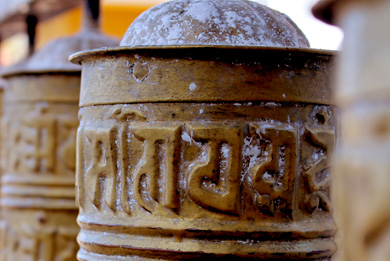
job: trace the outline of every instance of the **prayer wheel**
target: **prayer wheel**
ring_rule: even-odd
[[[321,1],[313,10],[318,17],[326,22],[338,25],[344,30],[344,42],[338,65],[336,88],[336,101],[340,109],[340,147],[335,158],[335,176],[334,180],[335,200],[339,242],[338,260],[374,261],[383,261],[390,260],[390,146],[390,36],[388,32],[390,5],[390,0],[377,0],[373,1],[363,0]]]
[[[7,84],[7,83],[4,79],[0,78],[0,115],[3,115],[3,99],[4,89]],[[0,208],[0,245],[3,245],[6,239],[5,238],[4,232],[5,230],[5,223],[3,220],[1,210]],[[3,171],[2,165],[3,167],[3,165],[1,161],[4,160],[3,157],[0,156],[0,175],[2,175]],[[1,148],[3,147],[2,142],[2,131],[0,127],[0,151],[2,151]],[[0,249],[0,260],[3,260],[1,257],[3,257],[3,250],[1,247]],[[0,67],[0,75],[1,73],[2,67],[1,69]],[[1,187],[1,182],[0,185]],[[0,207],[1,209],[1,205]]]
[[[81,67],[68,62],[68,56],[76,51],[107,46],[115,46],[117,42],[100,34],[96,28],[87,27],[78,35],[53,41],[20,65],[9,69],[2,75],[7,81],[4,97],[4,114],[2,120],[2,135],[3,163],[1,204],[4,227],[2,245],[2,260],[75,260],[78,247],[76,237],[79,230],[76,220],[78,209],[75,203],[75,154],[76,132],[78,124],[78,109]]]
[[[235,0],[180,0],[164,3],[149,10],[136,19],[125,34],[120,47],[100,49],[78,53],[70,57],[72,62],[82,64],[82,72],[79,115],[80,121],[77,137],[77,173],[76,178],[77,200],[80,210],[78,222],[81,227],[78,239],[81,248],[78,254],[78,260],[177,260],[197,258],[209,259],[270,259],[329,260],[335,249],[333,240],[334,228],[329,192],[329,160],[334,146],[337,123],[330,85],[330,77],[333,72],[333,53],[310,49],[304,35],[287,16],[251,1]]]

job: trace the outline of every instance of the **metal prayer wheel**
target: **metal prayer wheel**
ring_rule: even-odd
[[[4,89],[7,84],[7,82],[3,79],[0,78],[0,115],[3,115],[3,99]],[[3,245],[3,242],[5,242],[5,237],[4,233],[5,229],[5,223],[3,220],[1,210],[0,211],[0,245]],[[0,128],[0,150],[2,154],[3,152],[1,148],[3,147],[2,142],[3,139],[2,138],[3,133]],[[2,167],[1,169],[2,164],[1,163],[0,165],[0,175],[2,175],[3,171]],[[0,248],[0,257],[4,256],[3,255],[3,249]],[[0,157],[0,162],[2,163],[1,160],[3,160],[3,157]]]
[[[2,75],[7,81],[4,97],[4,114],[2,120],[3,167],[1,197],[2,217],[5,225],[3,233],[5,239],[2,243],[2,260],[75,260],[78,247],[76,237],[79,230],[76,220],[78,209],[75,203],[75,154],[76,132],[78,124],[78,109],[81,67],[69,63],[67,59],[70,54],[83,49],[117,45],[116,41],[105,37],[98,32],[96,28],[85,28],[79,35],[53,41],[20,65],[10,69]]]
[[[390,36],[387,28],[390,21],[390,1],[385,0],[371,1],[361,0],[321,1],[313,11],[321,19],[329,23],[338,24],[344,31],[344,37],[343,50],[338,61],[336,102],[340,108],[340,147],[334,160],[335,170],[334,188],[335,192],[335,209],[340,233],[338,233],[340,249],[337,260],[376,261],[390,260],[390,180],[390,130],[389,126],[390,112]]]
[[[78,260],[139,260],[150,259],[173,260],[193,258],[231,258],[328,260],[335,249],[333,241],[334,228],[329,193],[329,158],[334,147],[336,122],[329,77],[333,71],[333,53],[308,49],[308,41],[288,17],[256,3],[247,1],[189,1],[181,0],[162,4],[145,12],[130,26],[119,47],[82,52],[71,56],[72,62],[82,64],[82,72],[77,150],[77,200],[80,210],[78,222],[81,227],[78,239],[81,248],[78,254]]]

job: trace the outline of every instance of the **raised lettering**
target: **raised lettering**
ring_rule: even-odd
[[[27,167],[28,165],[32,171],[39,172],[46,172],[44,171],[54,172],[55,160],[55,131],[56,123],[55,119],[51,118],[47,116],[41,116],[37,117],[27,118],[23,121],[25,127],[22,131],[22,137],[23,141],[28,147],[22,152],[25,163],[29,164],[23,164]],[[30,147],[32,149],[27,149]]]
[[[59,139],[61,143],[59,147],[59,151],[60,159],[62,160],[66,167],[73,171],[75,170],[76,164],[75,158],[76,158],[75,152],[76,150],[75,146],[76,140],[76,130],[79,122],[72,119],[63,119],[59,121]]]
[[[253,184],[259,194],[257,195],[256,202],[258,206],[263,212],[274,216],[278,210],[287,215],[291,215],[291,197],[292,193],[290,193],[295,176],[297,155],[297,138],[294,130],[277,127],[256,127],[258,133],[266,144],[266,148],[261,157],[262,162],[249,170],[252,177]]]
[[[306,125],[304,135],[306,140],[313,148],[318,148],[318,152],[314,152],[311,154],[316,156],[307,160],[303,166],[303,170],[302,174],[305,180],[306,188],[310,194],[306,200],[306,206],[309,212],[313,212],[315,209],[320,208],[324,210],[330,210],[330,201],[326,193],[320,191],[327,188],[329,185],[330,158],[334,148],[335,135],[333,131],[321,129],[314,129]]]
[[[234,214],[238,214],[239,192],[240,183],[239,179],[241,168],[241,153],[242,133],[240,129],[235,127],[199,127],[187,126],[188,133],[191,133],[191,140],[202,143],[202,152],[205,156],[200,158],[191,172],[188,179],[188,189],[190,197],[198,204],[208,209],[216,210],[222,212]]]
[[[108,207],[114,211],[116,210],[116,176],[118,172],[116,167],[117,157],[117,144],[115,144],[115,138],[116,132],[115,128],[101,128],[98,130],[84,130],[85,136],[92,142],[92,164],[86,171],[85,180],[85,184],[91,186],[88,192],[88,196],[92,201],[95,206],[99,209],[102,207],[102,203],[105,202]]]
[[[179,156],[179,143],[180,127],[150,127],[143,124],[134,126],[132,128],[134,134],[137,139],[143,142],[144,153],[142,158],[135,171],[135,178],[134,191],[137,202],[145,209],[151,212],[154,210],[152,201],[159,202],[162,206],[173,210],[178,207],[177,190],[177,160]],[[160,188],[162,194],[160,199]]]
[[[120,187],[120,204],[124,212],[130,215],[131,211],[131,207],[129,203],[128,197],[129,185],[127,178],[130,175],[129,170],[129,164],[131,156],[129,152],[130,151],[131,143],[130,127],[130,123],[136,121],[144,121],[147,119],[139,111],[125,107],[115,107],[110,113],[110,118],[115,119],[118,123],[118,137],[119,139],[118,144],[120,144],[121,148],[118,152],[119,153],[118,158],[122,158],[121,164]]]

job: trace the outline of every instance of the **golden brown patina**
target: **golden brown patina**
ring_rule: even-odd
[[[217,15],[235,11],[241,16],[256,17],[256,23],[264,23],[266,32],[280,42],[284,31],[267,18],[271,10],[252,14],[256,10],[266,8],[252,2],[242,1],[175,1],[150,10],[129,28],[128,33],[138,30],[144,18],[152,18],[145,28],[161,28],[167,41],[174,34],[163,30],[173,30],[177,41],[188,46],[149,46],[149,38],[136,39],[138,47],[125,47],[132,42],[131,35],[126,35],[120,48],[102,49],[73,55],[72,61],[81,63],[83,68],[80,104],[77,155],[77,201],[80,208],[78,219],[81,229],[78,239],[81,247],[77,257],[81,260],[146,260],[151,259],[174,260],[190,258],[216,259],[229,258],[297,259],[304,260],[330,258],[335,249],[332,237],[334,232],[329,195],[329,159],[334,146],[336,121],[332,104],[329,77],[332,70],[333,54],[303,49],[264,47],[269,43],[257,47],[240,45],[244,38],[251,42],[257,34],[249,34],[238,40],[224,36],[204,42],[200,36],[210,24],[216,27]],[[203,28],[188,35],[185,28],[191,29],[191,19]],[[174,17],[181,29],[163,24],[159,27],[161,21],[171,21]],[[202,13],[202,5],[211,17],[193,15],[193,7]],[[299,32],[290,30],[284,35],[294,34],[297,40],[305,37]],[[232,21],[238,32],[247,25]],[[152,38],[159,38],[158,33],[151,30]],[[221,45],[221,38],[231,42]],[[292,47],[298,47],[299,43],[293,41]],[[158,20],[154,14],[164,15]],[[222,23],[219,28],[229,28]],[[282,15],[273,11],[272,16]]]
[[[28,60],[6,72],[3,76],[8,82],[5,91],[5,105],[2,126],[3,171],[1,196],[2,214],[4,221],[4,239],[1,243],[2,253],[2,260],[75,260],[78,247],[76,237],[79,230],[76,220],[78,210],[75,204],[75,151],[76,131],[78,124],[78,108],[80,81],[80,67],[67,62],[67,57],[73,52],[89,48],[116,45],[116,41],[104,37],[95,30],[87,30],[78,35],[54,41],[35,54]]]
[[[75,238],[79,230],[74,219],[77,214],[77,209],[74,204],[75,132],[78,125],[77,116],[77,87],[80,82],[80,77],[78,73],[70,74],[60,73],[58,74],[24,74],[8,78],[8,87],[5,92],[5,102],[4,115],[2,121],[4,172],[2,179],[2,210],[5,226],[4,235],[5,239],[2,243],[3,255],[2,260],[27,260],[37,256],[40,260],[51,260],[62,257],[73,261],[78,248]],[[43,86],[57,89],[58,93],[47,93],[41,90]],[[70,90],[74,89],[74,95],[68,94],[68,99],[60,95]]]

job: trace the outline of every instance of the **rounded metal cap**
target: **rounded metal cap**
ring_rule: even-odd
[[[73,64],[68,61],[68,57],[72,54],[84,50],[102,47],[108,47],[117,46],[119,41],[108,37],[102,34],[97,30],[83,30],[82,32],[74,36],[57,39],[47,44],[47,45],[36,52],[29,58],[14,66],[3,70],[2,75],[4,77],[23,74],[34,73],[70,72],[77,72],[81,71],[81,67],[79,65]]]
[[[337,0],[321,0],[312,8],[312,12],[315,17],[320,20],[326,23],[334,25],[335,15],[335,7],[338,2]]]
[[[302,32],[290,18],[286,15],[255,2],[244,0],[178,0],[163,3],[148,10],[139,16],[129,27],[120,45],[128,47],[143,46],[178,46],[182,45],[205,46],[254,46],[308,48],[310,47],[308,40]]]

